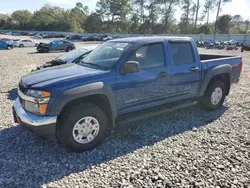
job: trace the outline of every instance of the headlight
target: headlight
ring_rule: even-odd
[[[34,90],[28,90],[26,94],[31,97],[30,100],[29,98],[23,99],[25,100],[24,104],[24,108],[28,111],[32,113],[34,113],[40,115],[45,115],[48,107],[48,102],[50,98],[51,95],[50,92]],[[31,98],[33,97],[35,98]]]
[[[29,101],[25,101],[24,104],[25,109],[30,112],[36,114],[41,115],[45,115],[47,110],[48,104],[44,104],[34,103]]]
[[[33,90],[28,90],[26,94],[33,97],[40,98],[46,98],[51,96],[50,92],[43,91]]]
[[[32,113],[39,114],[40,114],[40,110],[39,105],[38,103],[34,103],[29,101],[25,101],[24,104],[25,109],[30,112]]]

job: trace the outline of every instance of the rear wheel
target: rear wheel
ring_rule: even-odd
[[[19,47],[22,48],[25,46],[22,44],[20,44]]]
[[[206,109],[211,110],[215,110],[219,109],[222,105],[225,99],[226,95],[226,87],[224,83],[218,80],[217,80],[209,84],[209,85],[206,90],[204,96],[203,95],[200,101],[201,105]]]
[[[66,48],[66,52],[72,51],[74,49],[70,46]]]
[[[101,143],[105,138],[107,134],[108,130],[108,119],[106,115],[101,108],[93,104],[83,103],[75,107],[73,107],[63,113],[59,121],[58,130],[58,136],[60,140],[66,147],[68,149],[75,152],[81,152],[92,149]]]

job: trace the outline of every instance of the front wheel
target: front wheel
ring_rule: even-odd
[[[95,147],[101,143],[105,138],[107,134],[108,130],[108,119],[106,115],[101,108],[93,104],[86,103],[82,103],[75,107],[73,106],[68,110],[63,113],[59,121],[58,130],[58,136],[60,140],[67,149],[74,152],[81,152],[89,150]]]
[[[226,88],[224,83],[218,80],[216,81],[215,81],[208,86],[205,92],[200,101],[201,105],[206,109],[211,110],[215,110],[219,109],[222,105],[225,99],[226,95]]]

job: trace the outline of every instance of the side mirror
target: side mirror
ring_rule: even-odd
[[[140,71],[140,69],[139,62],[135,61],[129,61],[127,62],[123,65],[122,66],[120,70],[120,73],[123,75],[130,73],[135,73]]]

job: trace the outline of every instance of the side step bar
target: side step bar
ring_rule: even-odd
[[[186,108],[197,104],[197,101],[185,101],[185,102],[177,104],[165,105],[162,105],[158,107],[155,107],[144,110],[141,110],[137,112],[128,113],[120,116],[116,121],[117,126],[118,125],[130,123],[135,121],[139,121],[139,120],[152,118],[152,117],[161,115],[165,113],[166,113],[180,109]]]

